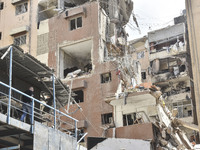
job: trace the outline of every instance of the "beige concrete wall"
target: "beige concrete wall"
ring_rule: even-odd
[[[13,44],[14,37],[10,35],[11,31],[18,28],[25,26],[28,26],[29,30],[26,34],[27,34],[26,40],[26,44],[21,46],[20,47],[25,50],[23,51],[29,52],[33,55],[35,56],[35,52],[37,47],[37,1],[32,1],[28,0],[23,2],[28,2],[28,11],[24,13],[19,15],[15,15],[15,9],[18,4],[13,4],[12,5],[11,0],[1,0],[3,1],[0,1],[4,3],[4,7],[3,10],[0,11],[0,32],[2,32],[2,38],[0,41],[0,48],[3,47]],[[22,34],[23,33],[19,33],[14,36],[18,36]],[[31,10],[31,14],[30,12]]]
[[[186,0],[187,19],[188,28],[189,36],[189,40],[190,48],[191,58],[193,73],[193,79],[195,95],[196,106],[194,103],[194,107],[196,107],[197,112],[198,125],[199,124],[200,124],[200,60],[200,37],[200,8],[199,10],[200,1],[198,0]],[[199,127],[200,130],[200,125]],[[197,123],[196,121],[195,123]]]

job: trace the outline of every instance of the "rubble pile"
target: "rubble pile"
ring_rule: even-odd
[[[155,123],[156,126],[159,130],[156,135],[157,137],[156,145],[157,149],[167,149],[171,150],[182,149],[193,149],[193,147],[192,145],[186,136],[186,134],[181,130],[176,122],[177,122],[177,120],[174,114],[171,113],[165,105],[164,99],[160,90],[161,89],[155,86],[151,86],[150,91],[151,89],[151,94],[156,98],[157,104],[158,119]]]

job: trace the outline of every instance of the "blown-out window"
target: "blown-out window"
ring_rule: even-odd
[[[101,74],[101,83],[106,83],[111,81],[111,73],[110,72],[108,73]]]
[[[112,113],[107,113],[109,114],[102,114],[101,116],[102,124],[111,124],[113,120],[112,116],[113,118]]]

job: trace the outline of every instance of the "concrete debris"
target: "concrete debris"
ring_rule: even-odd
[[[73,72],[69,73],[68,73],[67,77],[72,78],[76,77],[81,73],[81,69],[79,69]]]
[[[150,87],[151,93],[157,100],[157,111],[158,113],[159,121],[156,122],[158,129],[159,127],[160,132],[158,135],[158,144],[157,146],[162,148],[164,149],[168,148],[166,149],[193,149],[193,147],[183,131],[178,127],[180,126],[176,123],[177,121],[177,119],[173,116],[177,113],[174,114],[170,112],[163,102],[164,102],[164,99],[161,92],[158,89],[157,91],[155,86],[154,85],[151,89]]]

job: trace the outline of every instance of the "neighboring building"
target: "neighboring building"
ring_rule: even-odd
[[[24,51],[29,53],[34,56],[36,56],[35,51],[37,48],[37,8],[38,2],[36,1],[16,0],[1,0],[0,3],[0,48],[7,46],[14,43],[16,45],[21,47]]]
[[[189,42],[192,66],[192,72],[193,80],[192,80],[195,96],[195,101],[193,102],[194,110],[196,113],[195,117],[194,118],[194,123],[200,125],[200,89],[199,87],[200,83],[200,67],[199,69],[200,63],[199,59],[200,57],[200,46],[199,39],[200,41],[199,32],[200,28],[199,24],[200,18],[199,19],[200,11],[198,6],[200,5],[200,1],[196,0],[190,1],[191,0],[186,0],[187,19],[188,30],[189,36]],[[200,126],[199,125],[199,130],[200,128]]]
[[[152,78],[152,83],[160,87],[165,97],[166,103],[170,110],[178,109],[177,117],[179,118],[188,117],[192,116],[192,112],[191,89],[189,72],[188,53],[186,48],[187,44],[186,35],[186,30],[185,23],[180,23],[172,26],[161,29],[154,31],[148,33],[148,40],[150,49],[150,53],[149,58],[151,70]]]

